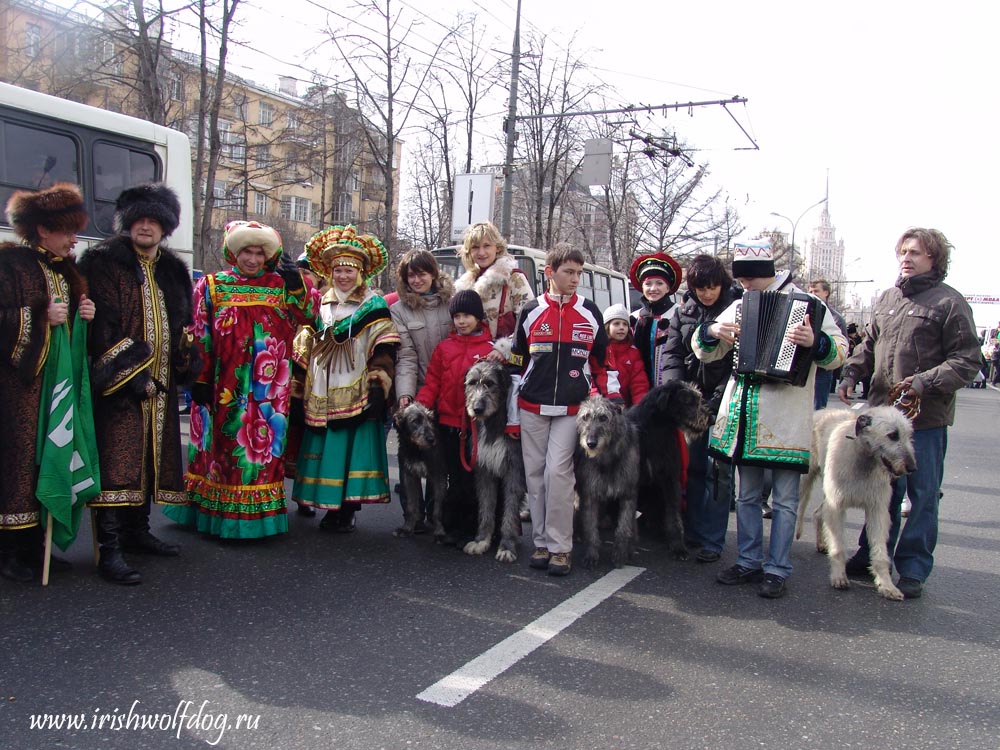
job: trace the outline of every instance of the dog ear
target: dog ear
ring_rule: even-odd
[[[857,418],[855,428],[855,434],[858,435],[865,429],[870,427],[873,421],[871,415],[863,414]]]

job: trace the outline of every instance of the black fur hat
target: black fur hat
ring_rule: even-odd
[[[77,234],[86,227],[88,219],[82,195],[78,187],[70,183],[56,183],[50,187],[37,191],[20,190],[13,193],[6,206],[6,213],[9,221],[18,236],[28,241],[32,241],[37,238],[37,227],[42,226],[51,231],[71,231]]]
[[[169,236],[178,227],[181,208],[179,200],[175,192],[164,184],[156,183],[149,183],[124,190],[116,200],[116,219],[122,231],[128,231],[135,222],[144,217],[154,219],[160,224],[165,236]]]

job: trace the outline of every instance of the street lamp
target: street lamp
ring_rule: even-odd
[[[789,269],[790,273],[794,273],[795,247],[795,236],[797,225],[807,212],[816,207],[826,202],[829,198],[825,197],[804,210],[797,219],[793,222],[791,218],[777,212],[770,212],[770,215],[779,217],[789,221],[792,227],[791,240],[791,247]]]

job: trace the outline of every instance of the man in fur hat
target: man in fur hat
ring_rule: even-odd
[[[122,233],[89,250],[80,263],[98,310],[91,332],[95,423],[101,466],[102,492],[90,505],[96,508],[97,534],[100,547],[99,574],[108,581],[125,585],[141,583],[141,574],[127,562],[123,551],[176,557],[180,548],[152,536],[149,525],[150,503],[179,504],[187,501],[183,482],[177,386],[188,384],[198,369],[192,360],[191,333],[185,328],[192,323],[192,284],[187,265],[161,243],[179,226],[180,205],[177,196],[163,184],[147,184],[123,190],[116,203],[116,220]]]
[[[8,220],[24,244],[0,244],[0,421],[12,431],[6,435],[0,449],[0,576],[19,582],[30,581],[41,564],[40,504],[36,498],[36,437],[42,393],[42,374],[48,357],[51,328],[70,322],[78,310],[82,319],[93,320],[96,306],[87,296],[86,285],[75,264],[72,253],[77,234],[88,224],[82,196],[76,185],[61,182],[38,192],[16,191],[6,206]],[[57,559],[55,569],[68,565]]]

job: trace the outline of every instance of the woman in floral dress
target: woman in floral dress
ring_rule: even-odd
[[[270,227],[254,222],[232,221],[225,228],[224,256],[233,268],[202,277],[194,291],[194,335],[205,365],[192,391],[189,461],[185,482],[189,503],[166,513],[177,522],[224,539],[260,538],[288,531],[284,485],[284,460],[290,400],[292,339],[300,325],[315,325],[320,297],[293,264],[279,264],[282,254],[280,235]]]

